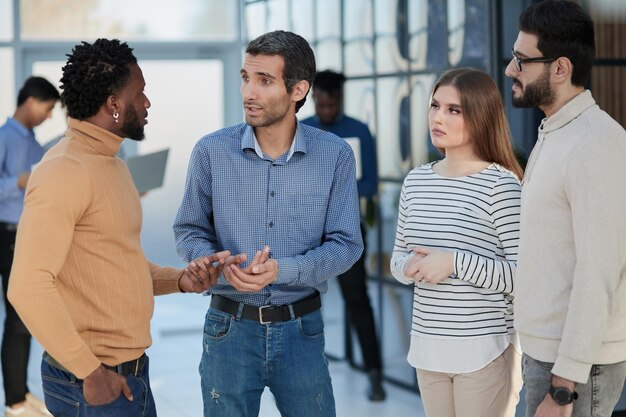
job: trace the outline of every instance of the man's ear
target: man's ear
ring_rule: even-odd
[[[300,80],[293,86],[291,96],[292,94],[292,100],[296,102],[297,102],[304,98],[309,90],[310,86],[309,82],[305,80]]]
[[[553,74],[556,82],[564,82],[571,79],[573,72],[573,65],[569,58],[565,57],[559,57],[555,62]]]
[[[119,106],[118,101],[115,95],[109,95],[106,101],[106,106],[107,110],[110,114],[119,113]]]

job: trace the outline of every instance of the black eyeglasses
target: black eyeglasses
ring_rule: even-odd
[[[529,58],[519,58],[515,53],[513,48],[512,51],[511,49],[513,61],[514,60],[517,71],[521,72],[522,70],[522,64],[525,63],[540,62],[547,63],[554,62],[554,61],[559,58],[547,58],[543,57]]]

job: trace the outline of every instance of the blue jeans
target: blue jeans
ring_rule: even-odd
[[[335,405],[328,365],[324,352],[324,326],[320,310],[288,321],[265,324],[249,320],[243,320],[210,307],[206,316],[203,343],[203,353],[199,369],[200,373],[205,417],[247,417],[258,416],[261,396],[266,386],[270,388],[276,400],[277,407],[283,417],[335,417]]]
[[[128,401],[122,394],[115,400],[107,404],[96,406],[88,405],[83,396],[83,382],[70,373],[62,371],[43,360],[41,365],[42,381],[46,407],[56,417],[138,417],[157,417],[156,409],[149,382],[148,371],[148,358],[146,358],[143,368],[136,377],[131,375],[126,377],[133,396],[133,401]]]
[[[584,384],[577,384],[578,399],[574,403],[572,417],[610,417],[620,397],[626,376],[626,361],[614,364],[592,366],[588,382]],[[543,400],[549,389],[551,381],[551,371],[554,364],[536,360],[524,353],[522,360],[522,368],[524,384],[526,391],[526,417],[533,417],[539,405]]]

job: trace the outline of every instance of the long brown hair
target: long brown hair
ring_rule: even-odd
[[[509,126],[505,114],[501,96],[497,86],[488,74],[473,68],[457,68],[444,72],[435,84],[432,92],[431,99],[439,87],[450,85],[456,88],[461,98],[461,103],[463,119],[469,132],[470,140],[478,157],[485,161],[496,163],[511,171],[521,180],[523,171],[514,154]],[[444,149],[439,149],[445,154]]]

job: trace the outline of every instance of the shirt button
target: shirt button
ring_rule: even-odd
[[[273,191],[271,191],[270,194],[273,198],[275,196],[275,192]]]
[[[270,228],[272,228],[274,224],[273,221],[270,221],[268,225],[269,225]]]

